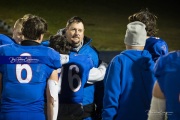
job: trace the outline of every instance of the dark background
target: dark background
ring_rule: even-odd
[[[173,0],[169,1],[147,0],[48,0],[50,1],[44,0],[1,0],[0,5],[0,19],[6,21],[9,25],[13,26],[14,22],[25,14],[29,13],[38,15],[46,19],[49,26],[49,30],[46,39],[51,35],[55,34],[58,29],[65,27],[67,21],[71,16],[77,15],[83,18],[85,22],[85,35],[92,38],[93,40],[92,44],[100,51],[107,51],[106,54],[101,52],[101,56],[106,56],[105,58],[106,60],[112,57],[106,57],[109,56],[113,56],[119,52],[125,49],[123,41],[125,33],[128,20],[127,21],[128,16],[142,9],[148,8],[151,12],[158,16],[158,25],[159,31],[157,36],[158,36],[165,40],[168,44],[170,51],[180,49],[180,4],[178,4],[178,1]],[[111,55],[109,51],[114,51]]]

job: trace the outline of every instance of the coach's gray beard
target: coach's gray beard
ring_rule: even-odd
[[[73,46],[72,50],[78,52],[81,48],[83,45],[83,39],[80,44],[78,45],[80,46]]]

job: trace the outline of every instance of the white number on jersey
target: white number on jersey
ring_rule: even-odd
[[[27,64],[16,64],[16,74],[17,78],[20,83],[29,83],[31,81],[32,77],[32,71],[31,67]],[[22,74],[21,76],[23,70],[26,70],[26,75],[27,75],[25,79],[22,78]],[[32,56],[28,53],[24,53],[19,56]]]
[[[79,73],[79,69],[77,65],[71,65],[69,68],[68,74],[68,78],[69,86],[73,92],[76,92],[80,89],[81,85],[81,79],[78,74]],[[78,84],[76,88],[74,88],[73,84],[74,80],[76,80]],[[73,73],[73,68],[77,74],[73,74],[72,71]]]

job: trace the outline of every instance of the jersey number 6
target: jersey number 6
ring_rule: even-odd
[[[16,72],[17,78],[20,83],[29,83],[31,81],[32,77],[32,70],[30,66],[31,65],[25,64],[16,64]],[[26,76],[24,80],[22,77],[22,71],[25,70],[26,70]],[[28,53],[24,53],[19,56],[32,56]]]
[[[76,92],[80,89],[81,85],[81,79],[78,74],[79,73],[79,69],[77,65],[72,65],[69,67],[68,76],[68,80],[70,89],[74,92]],[[76,80],[78,84],[76,88],[73,86],[74,79],[75,80]],[[76,73],[74,74],[73,75],[73,71],[74,69]]]

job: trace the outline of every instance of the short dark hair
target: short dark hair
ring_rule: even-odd
[[[23,22],[22,33],[24,36],[25,37],[31,40],[36,40],[40,38],[40,35],[46,33],[47,29],[47,23],[43,18],[36,16],[33,17],[28,19],[26,19],[28,20]]]
[[[51,36],[49,41],[50,41],[49,47],[53,48],[55,50],[61,54],[69,54],[71,49],[71,45],[69,43],[66,39],[66,37],[62,35],[57,34],[52,36]]]
[[[150,36],[155,36],[157,34],[158,30],[156,27],[157,27],[157,19],[158,19],[156,15],[150,12],[148,8],[144,9],[142,9],[138,12],[133,14],[128,17],[129,22],[139,21],[145,24],[146,26],[147,35]]]
[[[84,25],[84,21],[82,20],[83,19],[77,16],[74,16],[68,20],[66,26],[67,27],[68,27],[73,23],[78,23],[82,22],[83,26]]]

